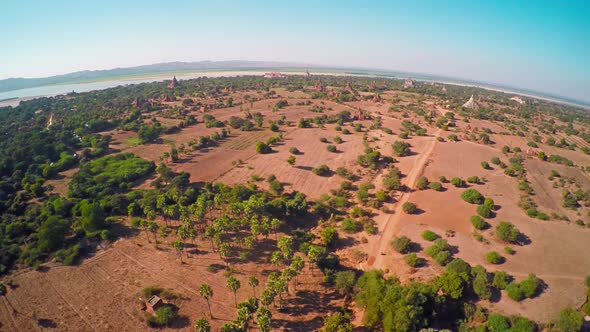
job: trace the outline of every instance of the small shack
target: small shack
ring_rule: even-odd
[[[158,296],[157,295],[153,295],[146,303],[146,309],[149,313],[154,314],[156,313],[154,312],[164,304],[162,299]]]

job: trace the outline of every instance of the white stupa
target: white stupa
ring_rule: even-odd
[[[479,108],[479,106],[475,101],[473,96],[472,94],[470,98],[464,105],[463,103],[462,107],[468,109],[472,109],[474,110]]]

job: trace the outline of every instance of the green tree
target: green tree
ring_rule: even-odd
[[[323,244],[328,247],[335,245],[339,238],[337,230],[333,227],[330,226],[323,229],[320,234],[322,241]]]
[[[335,274],[334,279],[334,284],[335,288],[340,294],[345,296],[346,300],[352,294],[354,286],[356,279],[355,273],[352,271],[340,271]]]
[[[263,332],[269,332],[271,329],[271,323],[272,315],[271,311],[267,308],[263,306],[262,306],[257,309],[256,314],[256,321],[259,329]]]
[[[561,311],[557,324],[559,331],[564,332],[580,332],[583,324],[583,315],[570,308],[566,308]]]
[[[392,240],[391,244],[394,250],[400,253],[404,254],[408,252],[411,246],[411,240],[406,236],[402,236],[400,237],[396,237]]]
[[[500,222],[496,227],[496,236],[501,240],[507,242],[513,243],[517,242],[518,239],[521,234],[519,230],[511,223],[507,222]]]
[[[256,297],[256,286],[257,288],[259,284],[259,280],[254,276],[250,276],[248,279],[248,284],[253,290],[253,295],[255,299]]]
[[[226,286],[234,295],[235,305],[237,309],[237,292],[241,286],[240,281],[236,278],[232,276],[228,277],[226,285]]]
[[[349,316],[340,312],[335,313],[335,314],[328,316],[324,319],[324,324],[320,332],[353,332],[353,327],[350,321]]]
[[[210,332],[211,328],[209,323],[207,319],[205,318],[201,318],[197,320],[196,320],[194,325],[195,329],[196,332]]]
[[[213,295],[213,291],[211,287],[207,284],[201,284],[199,288],[199,295],[206,300],[211,318],[213,318],[210,305],[210,299]]]

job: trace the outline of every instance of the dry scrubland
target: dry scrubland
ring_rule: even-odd
[[[590,179],[587,171],[538,159],[536,155],[526,156],[523,164],[540,212],[567,216],[570,222],[555,219],[541,220],[530,217],[518,205],[521,194],[518,178],[507,176],[501,167],[490,162],[495,156],[507,163],[513,153],[503,153],[502,146],[519,147],[525,151],[531,138],[512,135],[500,122],[471,118],[468,123],[456,113],[456,127],[438,128],[410,110],[418,107],[439,117],[451,111],[442,97],[399,91],[382,91],[380,101],[365,100],[341,102],[311,98],[311,92],[276,89],[277,94],[271,98],[256,90],[229,93],[224,98],[232,97],[236,104],[243,101],[246,94],[260,99],[251,103],[204,112],[190,111],[199,121],[174,133],[161,135],[161,143],[137,144],[135,132],[118,129],[101,132],[113,136],[111,147],[116,152],[130,152],[159,164],[164,153],[199,136],[220,132],[220,128],[207,128],[201,119],[207,113],[222,121],[251,112],[260,112],[264,118],[264,127],[249,131],[234,129],[214,146],[189,151],[176,162],[166,161],[174,172],[189,172],[191,181],[199,183],[218,181],[226,184],[255,183],[259,188],[268,189],[267,177],[275,175],[288,192],[297,191],[314,200],[340,187],[345,179],[333,173],[339,167],[345,167],[357,177],[353,184],[372,183],[371,194],[381,189],[387,169],[369,170],[357,164],[357,158],[365,149],[364,134],[369,146],[398,161],[393,164],[403,173],[402,182],[410,189],[394,192],[381,209],[370,209],[378,232],[349,234],[340,231],[341,243],[334,249],[344,266],[359,270],[381,269],[405,282],[413,280],[428,281],[445,270],[421,250],[418,255],[426,260],[423,267],[409,268],[401,254],[392,249],[390,242],[395,237],[406,235],[423,250],[431,244],[420,236],[423,231],[431,230],[447,240],[455,249],[454,257],[463,259],[473,266],[479,264],[489,271],[502,270],[519,280],[533,273],[544,282],[543,291],[536,297],[518,302],[511,300],[503,290],[500,297],[478,303],[494,311],[508,315],[519,314],[539,322],[553,321],[564,306],[579,308],[586,302],[584,279],[590,272],[590,228],[573,223],[579,218],[589,226],[588,206],[573,210],[562,207],[561,188],[555,188],[547,176],[555,169],[562,178],[571,176],[582,190],[590,190]],[[224,264],[217,253],[212,252],[208,241],[200,238],[181,264],[171,246],[174,237],[161,238],[158,250],[147,239],[147,233],[120,229],[124,237],[98,250],[78,266],[63,266],[51,262],[37,271],[22,270],[10,276],[16,287],[8,293],[0,307],[0,330],[13,331],[45,330],[34,321],[48,318],[62,331],[146,330],[138,295],[143,287],[156,285],[173,290],[181,296],[174,301],[183,318],[172,329],[193,330],[193,319],[208,315],[206,302],[198,295],[199,284],[210,283],[215,295],[212,299],[212,330],[219,330],[223,324],[235,318],[234,297],[225,287]],[[333,289],[323,287],[321,273],[307,266],[296,284],[291,283],[284,310],[273,310],[273,327],[278,330],[311,330],[320,328],[324,317],[345,302]],[[336,124],[298,128],[298,119],[349,111],[354,114],[359,108],[374,119],[380,116],[383,127],[394,131],[389,134],[380,129],[369,129],[373,120],[358,120],[342,125],[350,134],[336,130]],[[479,231],[484,241],[476,241],[470,217],[476,214],[476,206],[461,200],[461,192],[471,187],[493,200],[499,208],[493,217],[485,219],[492,227]],[[243,285],[237,293],[238,301],[245,300],[253,294],[246,277],[255,275],[264,283],[272,266],[266,258],[253,262],[235,263],[236,275]],[[528,238],[522,245],[508,245],[515,250],[514,256],[503,252],[507,244],[495,237],[494,228],[502,221],[512,222]],[[459,189],[447,182],[441,191],[416,189],[418,179],[424,175],[431,181],[476,176],[484,180]],[[561,155],[581,166],[590,166],[590,157],[577,149],[573,151],[540,143],[535,151]],[[254,145],[279,134],[268,129],[268,123],[282,118],[287,124],[279,126],[282,140],[272,146],[273,153],[258,154]],[[61,173],[61,177],[49,181],[55,192],[64,195],[75,168]],[[426,129],[424,136],[415,135],[402,139],[403,121],[410,121]],[[464,138],[475,128],[490,128],[491,144]],[[395,157],[391,145],[401,140],[410,144],[411,155]],[[495,250],[506,258],[501,265],[487,263],[485,254]],[[326,164],[333,171],[327,176],[317,176],[311,169]],[[420,210],[415,214],[403,213],[403,202],[414,202]],[[154,115],[164,126],[177,125],[179,120]],[[578,137],[565,136],[568,141],[582,147],[589,144]],[[298,149],[294,166],[287,163],[292,146]],[[278,100],[287,100],[289,105],[277,110],[272,109]],[[137,188],[149,188],[152,178],[137,184]],[[183,106],[179,101],[163,103],[171,107]],[[323,106],[323,113],[311,112],[313,106]],[[360,323],[362,311],[357,311],[353,322]],[[460,137],[457,143],[447,139],[452,133]],[[353,130],[356,123],[364,125],[361,133]],[[326,151],[329,144],[336,145],[337,152]],[[490,169],[482,169],[482,160],[490,163]],[[334,143],[334,136],[342,137],[343,143]],[[351,201],[357,204],[353,191]],[[322,226],[312,230],[317,234]]]

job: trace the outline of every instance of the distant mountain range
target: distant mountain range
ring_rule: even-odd
[[[40,78],[11,78],[0,80],[0,92],[10,91],[49,85],[62,84],[67,84],[121,77],[140,75],[177,72],[213,70],[234,70],[257,69],[290,68],[312,68],[317,66],[301,63],[274,62],[264,61],[200,61],[198,62],[174,62],[162,63],[123,68],[117,68],[105,70],[88,70],[75,72],[62,75]]]

